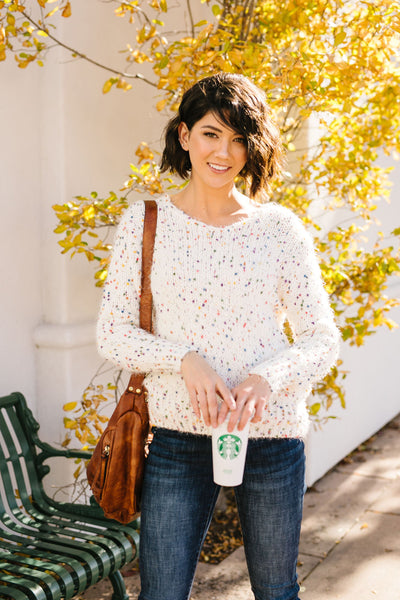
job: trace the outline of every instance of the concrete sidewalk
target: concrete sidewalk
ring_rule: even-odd
[[[302,600],[400,600],[400,415],[352,455],[349,462],[343,461],[316,484],[306,495],[300,552],[301,567],[299,573],[304,591],[301,595]]]
[[[312,487],[306,494],[299,560],[299,578],[301,585],[301,600],[400,600],[400,415],[369,440],[346,460],[339,464]],[[239,548],[219,565],[198,564],[191,600],[255,600],[249,584],[243,549]],[[85,600],[104,600],[111,597],[111,587],[106,582],[95,586],[84,595]],[[136,600],[138,591],[138,575],[127,570],[125,579],[130,598]]]

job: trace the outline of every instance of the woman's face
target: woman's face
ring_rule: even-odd
[[[179,138],[183,149],[188,151],[192,167],[192,180],[196,178],[209,187],[216,188],[232,185],[237,175],[241,172],[247,161],[247,149],[245,137],[231,129],[215,117],[212,112],[208,112],[203,118],[196,122],[190,131],[184,122],[179,125]]]

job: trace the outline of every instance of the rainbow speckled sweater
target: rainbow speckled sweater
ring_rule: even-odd
[[[124,214],[115,237],[114,250],[104,291],[97,332],[99,353],[127,371],[148,372],[145,383],[149,394],[150,419],[154,425],[184,432],[210,434],[210,429],[196,417],[191,407],[187,390],[180,372],[181,360],[188,351],[195,350],[206,359],[232,389],[251,373],[262,375],[269,382],[272,392],[262,423],[251,424],[250,437],[304,437],[308,428],[307,398],[314,384],[328,373],[337,358],[339,337],[310,238],[299,219],[291,211],[272,203],[262,205],[247,218],[225,227],[210,226],[189,216],[173,205],[169,197],[165,195],[158,199],[158,221],[151,278],[154,310],[154,335],[138,328],[142,237],[144,202],[135,202]],[[291,325],[294,341],[291,345],[282,331],[286,318]]]

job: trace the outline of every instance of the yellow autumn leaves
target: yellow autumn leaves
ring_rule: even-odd
[[[136,46],[126,50],[126,61],[130,66],[148,63],[154,75],[153,85],[160,91],[154,103],[158,111],[175,111],[183,92],[194,80],[219,70],[245,73],[266,91],[271,109],[280,125],[288,155],[296,155],[296,166],[280,181],[275,183],[273,199],[289,207],[301,216],[315,234],[323,278],[342,328],[343,340],[358,346],[380,326],[396,327],[388,315],[397,301],[385,293],[388,280],[400,272],[399,229],[377,235],[376,241],[368,248],[365,241],[370,225],[375,222],[374,212],[381,201],[389,197],[389,170],[377,165],[378,152],[400,153],[399,132],[400,128],[399,5],[391,0],[345,2],[340,0],[266,1],[257,0],[233,3],[225,0],[219,3],[207,2],[211,7],[209,19],[192,24],[188,31],[176,36],[167,35],[160,16],[151,13],[154,8],[161,12],[158,3],[150,3],[149,10],[143,18],[144,2],[120,3],[119,11],[129,15],[137,29]],[[123,189],[155,195],[177,184],[170,177],[160,177],[156,151],[143,142],[136,152],[137,162],[130,165],[131,174]],[[312,403],[311,414],[318,418],[322,406],[328,409],[336,398],[344,406],[344,396],[339,381],[344,375],[337,367],[317,388],[318,401]],[[81,252],[82,239],[74,229],[80,221],[82,230],[88,232],[82,220],[84,212],[92,205],[90,198],[81,198],[78,213],[64,211],[71,220],[63,249]],[[317,219],[311,216],[331,211],[335,216],[339,208],[343,221],[333,218],[330,230],[323,233]],[[96,272],[97,285],[101,285],[106,273],[106,258],[98,256],[103,268]],[[112,203],[118,211],[120,199],[115,196]],[[116,81],[106,84],[104,91],[109,91]]]
[[[113,70],[103,86],[103,93],[133,90],[135,77],[153,86],[155,109],[168,114],[176,109],[183,92],[194,80],[220,70],[243,73],[265,90],[271,110],[280,126],[290,165],[283,179],[275,183],[272,199],[289,207],[302,217],[315,236],[324,280],[347,343],[360,346],[378,327],[395,327],[388,314],[396,302],[387,292],[388,281],[400,272],[399,224],[394,223],[392,231],[376,234],[376,240],[365,241],[379,203],[389,198],[389,169],[382,168],[376,160],[382,154],[400,156],[400,7],[397,0],[237,0],[202,0],[208,8],[207,16],[196,23],[193,17],[198,0],[186,0],[177,6],[164,0],[127,0],[113,4],[115,17],[129,20],[133,29],[129,42],[120,50],[125,64],[119,71]],[[55,232],[63,237],[59,242],[63,253],[81,254],[97,265],[95,275],[96,285],[101,286],[106,276],[110,246],[103,234],[117,223],[128,202],[127,197],[131,191],[156,195],[177,185],[172,178],[159,172],[157,151],[144,140],[137,150],[121,195],[112,192],[105,198],[85,194],[55,208],[59,223]],[[0,0],[0,60],[13,53],[21,68],[35,62],[41,66],[47,43],[48,24],[57,12],[65,17],[71,15],[71,2],[63,0],[36,0],[40,13],[36,22],[29,20],[23,0]],[[342,375],[337,368],[317,389],[318,395],[311,412],[317,417],[323,404],[328,408],[336,398],[343,405],[344,399],[339,383]],[[175,16],[184,7],[187,12],[186,29],[182,31],[182,18],[174,28]],[[332,214],[328,230],[319,223],[319,215]]]
[[[14,52],[14,56],[19,68],[25,68],[30,64],[36,62],[39,66],[43,67],[43,53],[47,48],[46,38],[48,37],[48,23],[52,16],[59,12],[61,16],[67,18],[71,16],[72,12],[70,0],[35,0],[40,10],[40,17],[35,21],[31,16],[31,11],[24,1],[16,0],[0,0],[0,61],[6,60],[8,54]],[[18,50],[14,49],[16,43]],[[23,50],[18,49],[21,45]]]

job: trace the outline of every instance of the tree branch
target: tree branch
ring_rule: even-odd
[[[148,79],[140,73],[132,74],[109,67],[93,59],[69,46],[57,38],[52,34],[45,27],[40,25],[24,11],[20,12],[38,31],[42,31],[44,33],[59,46],[72,53],[73,55],[83,59],[88,62],[102,69],[126,79],[138,79],[153,87],[158,88],[157,84]]]
[[[187,0],[187,8],[190,22],[191,30],[191,34],[193,39],[195,38],[195,34],[194,21],[191,4],[191,0]]]

